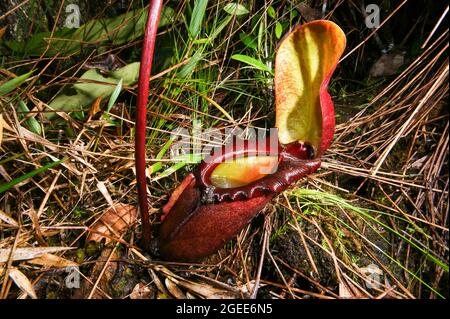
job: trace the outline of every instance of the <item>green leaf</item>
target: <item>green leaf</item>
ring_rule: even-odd
[[[268,15],[273,19],[276,19],[277,18],[277,14],[274,8],[272,7],[274,6],[269,6],[267,10]]]
[[[233,59],[247,64],[253,67],[262,71],[263,71],[271,73],[273,72],[262,62],[261,61],[251,57],[250,57],[246,55],[236,54],[230,57]]]
[[[173,158],[173,161],[176,162],[182,162],[185,164],[196,164],[200,162],[203,158],[203,156],[202,155],[192,154],[183,154]]]
[[[201,49],[195,52],[195,53],[187,63],[182,67],[178,73],[178,75],[180,78],[184,78],[188,77],[192,73],[196,66],[198,62],[202,59],[203,55],[202,56],[203,50]]]
[[[12,91],[19,86],[29,78],[33,71],[27,73],[12,79],[8,81],[1,85],[0,86],[0,96],[6,95],[7,94]]]
[[[178,162],[180,163],[173,164],[172,166],[165,170],[154,178],[153,177],[153,181],[155,181],[166,177],[174,173],[178,170],[185,166],[186,164],[182,162]]]
[[[21,182],[29,178],[31,178],[38,174],[43,172],[55,166],[59,165],[59,164],[67,159],[67,157],[63,158],[63,159],[46,165],[33,171],[19,177],[11,181],[4,184],[0,185],[0,193],[2,193],[8,190],[16,185]]]
[[[251,35],[247,35],[244,33],[240,33],[239,36],[240,40],[248,47],[255,50],[257,49],[257,39],[253,37],[249,36]]]
[[[249,10],[244,6],[240,4],[236,3],[230,3],[226,5],[225,4],[224,11],[231,15],[237,15],[235,16],[245,15],[249,13]]]
[[[172,136],[164,145],[158,153],[155,158],[156,159],[162,159],[165,154],[169,149],[172,144],[176,139],[177,138],[176,136]],[[152,165],[151,166],[151,174],[152,174],[162,169],[163,165],[162,162],[158,162]]]
[[[143,36],[147,17],[147,8],[142,8],[111,18],[92,20],[82,25],[77,29],[70,29],[64,28],[55,32],[53,35],[49,32],[38,33],[33,35],[30,39],[25,42],[13,41],[6,41],[6,45],[12,50],[25,55],[39,56],[45,53],[45,56],[53,56],[56,54],[65,55],[77,53],[84,47],[91,45],[99,46],[105,44],[119,45],[130,42],[138,38]],[[158,27],[162,27],[170,23],[175,15],[173,9],[164,5]]]
[[[278,40],[279,38],[280,40],[283,30],[283,28],[280,22],[277,22],[275,28],[275,34]]]
[[[93,69],[87,71],[81,76],[79,81],[72,86],[76,90],[77,94],[73,95],[68,95],[62,94],[57,96],[49,105],[49,110],[70,112],[71,111],[83,111],[96,99],[101,96],[106,99],[112,95],[117,88],[117,84],[121,81],[127,86],[135,84],[137,81],[139,74],[140,62],[136,62],[127,65],[114,71],[107,77],[105,77]],[[55,113],[48,112],[43,115],[50,119],[55,116]]]
[[[194,6],[189,26],[189,31],[192,38],[194,38],[200,33],[201,27],[202,22],[206,11],[208,0],[196,0]]]
[[[208,40],[211,42],[212,41],[216,38],[225,27],[229,24],[232,19],[232,16],[230,15],[228,15],[219,25],[217,28],[215,28],[211,35],[210,35]]]
[[[39,123],[34,117],[30,117],[24,122],[24,126],[31,131],[39,135],[42,135],[42,131],[41,127]],[[24,101],[20,100],[18,104],[18,111],[23,113],[18,117],[21,119],[25,117],[30,111]]]
[[[153,181],[163,178],[164,178],[172,174],[183,167],[188,164],[194,164],[198,163],[202,160],[202,156],[193,154],[185,154],[177,157],[173,159],[176,163],[171,166],[153,178]]]
[[[257,39],[258,47],[258,51],[260,51],[261,53],[262,47],[262,42],[263,36],[265,29],[264,25],[264,21],[263,18],[259,24],[258,35]]]
[[[121,92],[123,79],[120,79],[120,80],[117,85],[112,94],[110,99],[109,100],[106,111],[109,112],[116,101],[120,93]]]
[[[298,11],[296,10],[291,10],[290,13],[290,21],[292,24],[292,20],[299,15]]]

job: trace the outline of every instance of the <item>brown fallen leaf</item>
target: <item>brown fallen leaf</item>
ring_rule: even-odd
[[[132,293],[130,295],[130,299],[153,299],[155,295],[155,291],[150,287],[146,285],[143,283],[138,283],[133,289]]]
[[[3,133],[3,129],[7,130],[11,132],[13,132],[13,130],[3,118],[3,116],[0,112],[0,147],[2,143]]]
[[[371,68],[369,72],[369,77],[375,77],[388,76],[396,74],[398,70],[405,62],[405,52],[391,52],[382,55],[374,64]]]
[[[158,276],[153,269],[149,269],[151,275],[154,283],[157,288],[159,291],[159,295],[164,295],[169,296],[170,294],[159,278]]]
[[[64,268],[73,266],[77,266],[79,265],[75,262],[52,254],[45,254],[41,256],[28,261],[30,263],[43,266],[59,268]]]
[[[2,39],[4,35],[7,28],[7,26],[2,27],[4,28],[0,28],[0,39]]]
[[[97,187],[101,193],[105,198],[109,206],[114,206],[114,203],[108,190],[104,182],[98,182],[97,185]]]
[[[353,284],[348,280],[344,280],[339,283],[339,297],[343,299],[357,299],[368,298],[369,296],[364,292]]]
[[[88,114],[90,116],[88,117],[92,117],[96,114],[101,110],[101,107],[100,107],[103,96],[99,96],[92,104]]]
[[[206,299],[236,299],[240,297],[229,291],[222,289],[215,288],[207,284],[194,282],[184,279],[179,280],[178,278],[169,277],[172,282],[177,285],[189,290],[193,293]]]
[[[296,5],[297,10],[301,13],[302,17],[308,22],[315,20],[320,19],[321,15],[321,13],[320,11],[316,9],[311,7],[311,6],[304,2],[302,2]]]
[[[20,289],[26,293],[33,299],[37,299],[37,296],[32,284],[28,278],[21,271],[16,268],[13,268],[9,269],[9,276]]]
[[[119,236],[125,232],[134,224],[136,220],[137,212],[135,207],[131,205],[119,203],[107,209],[103,216],[91,227],[93,231],[87,236],[87,241],[95,241],[99,242],[106,238],[105,245],[112,241],[111,237],[115,235],[115,236]]]
[[[76,248],[74,247],[28,247],[24,248],[16,248],[13,254],[12,259],[13,261],[22,260],[26,260],[36,258],[45,254],[58,252]],[[0,249],[0,263],[5,263],[8,259],[11,251],[10,247],[5,249]]]

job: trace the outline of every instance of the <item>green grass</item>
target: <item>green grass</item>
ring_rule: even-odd
[[[335,219],[340,226],[346,228],[387,258],[394,264],[399,267],[443,299],[445,297],[437,291],[428,283],[422,280],[413,270],[406,268],[402,262],[392,257],[389,253],[382,249],[347,222],[335,213],[340,209],[353,213],[355,217],[359,218],[378,235],[380,239],[384,241],[391,247],[391,241],[382,234],[375,226],[380,226],[390,233],[390,237],[392,236],[405,242],[416,249],[420,254],[428,259],[446,272],[449,271],[448,263],[441,261],[438,257],[434,256],[432,251],[424,244],[415,242],[397,231],[386,223],[382,221],[383,217],[390,217],[401,223],[403,228],[405,223],[415,229],[420,229],[416,224],[402,217],[376,210],[358,207],[353,205],[348,201],[335,194],[316,190],[299,188],[289,192],[290,196],[298,198],[301,204],[300,208],[306,214],[311,214],[311,210],[315,215],[320,214],[324,214]],[[281,235],[283,231],[276,234]]]

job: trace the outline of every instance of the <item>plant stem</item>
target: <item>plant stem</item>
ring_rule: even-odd
[[[143,245],[147,250],[150,246],[151,237],[151,227],[149,217],[147,197],[145,149],[146,143],[146,126],[147,104],[149,92],[149,82],[153,57],[156,35],[162,7],[162,0],[151,0],[149,6],[145,32],[141,57],[141,61],[138,85],[138,91],[135,134],[135,161],[137,185],[139,209],[141,213],[142,225]]]

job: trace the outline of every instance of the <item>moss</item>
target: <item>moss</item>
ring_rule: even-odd
[[[85,249],[86,255],[90,257],[94,257],[98,255],[103,245],[99,243],[91,241],[89,242],[88,242]]]
[[[85,250],[83,249],[77,249],[76,251],[76,255],[75,260],[78,264],[82,264],[84,260],[85,256]]]
[[[47,299],[58,299],[58,293],[54,291],[49,291],[48,293],[47,291],[46,298]]]
[[[72,214],[72,217],[77,220],[83,220],[87,219],[90,215],[91,214],[87,211],[77,207],[78,208],[75,208]]]

